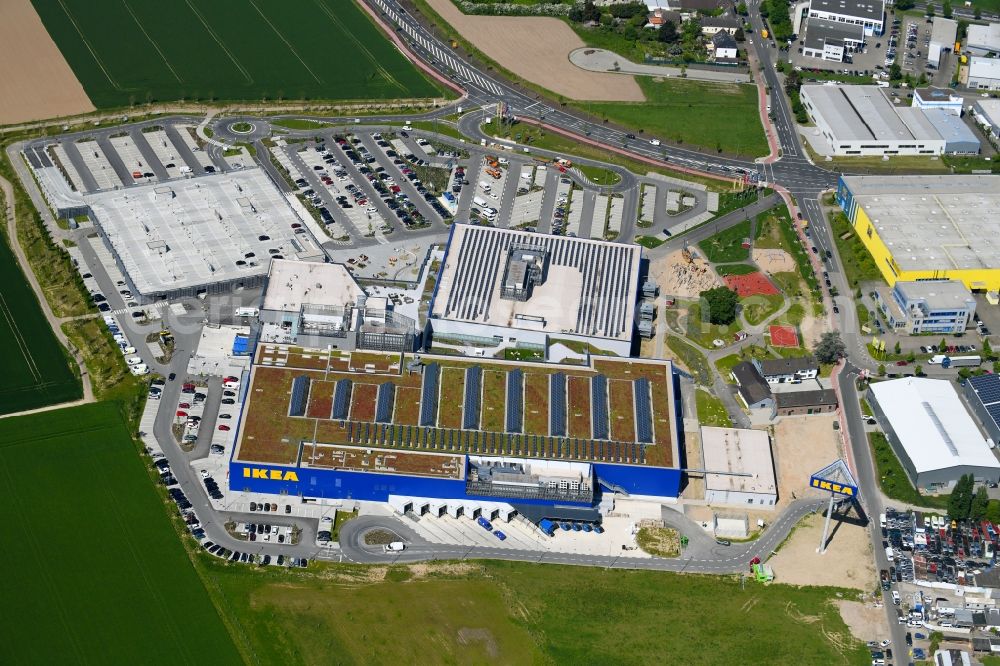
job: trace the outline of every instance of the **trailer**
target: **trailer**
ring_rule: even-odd
[[[967,356],[945,356],[941,361],[942,368],[959,367],[979,367],[982,363],[982,358],[978,355],[969,355]]]

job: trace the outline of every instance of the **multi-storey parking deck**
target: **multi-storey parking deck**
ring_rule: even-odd
[[[676,414],[672,367],[669,362],[595,356],[588,366],[462,359],[446,356],[415,356],[293,348],[280,345],[261,345],[256,352],[231,471],[233,487],[316,496],[386,499],[388,495],[464,497],[470,455],[477,459],[474,489],[483,488],[482,459],[521,465],[525,476],[550,478],[554,467],[587,480],[592,472],[604,487],[639,495],[676,496],[679,482]],[[429,480],[458,482],[461,487],[427,487]],[[509,496],[502,481],[492,481],[495,496]],[[507,481],[509,473],[496,476]]]

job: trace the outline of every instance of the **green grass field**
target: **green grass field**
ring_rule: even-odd
[[[863,664],[864,646],[851,638],[833,603],[837,589],[742,585],[734,578],[489,561],[473,563],[442,563],[389,569],[331,566],[313,573],[256,571],[206,563],[207,574],[225,600],[225,613],[239,620],[250,649],[262,663],[345,664],[585,664]]]
[[[198,100],[344,100],[439,97],[442,92],[410,64],[352,0],[319,0],[289,3],[236,0],[205,2],[173,0],[157,3],[128,3],[115,0],[61,0],[57,2],[33,1],[37,12],[96,107],[113,107],[150,101]]]
[[[749,220],[745,220],[700,242],[699,246],[708,261],[715,263],[727,263],[743,261],[750,257],[750,252],[748,248],[743,246],[744,240],[750,237],[751,224]]]
[[[0,640],[7,663],[234,664],[242,661],[227,630],[188,557],[138,455],[116,403],[100,403],[0,421],[0,481],[5,500],[0,504],[0,517],[9,533],[0,552],[0,566],[5,572],[4,603],[0,604]]]
[[[641,130],[690,147],[698,147],[710,152],[722,152],[754,157],[768,154],[769,148],[759,116],[757,90],[753,85],[721,84],[679,79],[654,80],[646,77],[636,77],[637,81],[645,94],[647,101],[638,103],[595,103],[581,102],[574,105],[592,114],[634,129]]]
[[[5,379],[0,387],[0,415],[78,399],[82,396],[82,385],[73,371],[70,360],[53,333],[28,282],[20,269],[5,236],[0,235],[0,310],[0,374]]]
[[[699,422],[703,425],[726,427],[732,427],[732,422],[721,399],[706,390],[697,390],[696,397],[697,414]]]

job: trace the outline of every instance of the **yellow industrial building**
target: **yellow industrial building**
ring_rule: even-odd
[[[890,286],[899,281],[952,279],[960,281],[973,292],[995,292],[1000,289],[1000,175],[950,175],[946,176],[842,176],[838,184],[836,199]]]

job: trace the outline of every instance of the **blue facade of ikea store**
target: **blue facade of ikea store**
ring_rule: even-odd
[[[230,486],[231,490],[319,498],[364,500],[385,502],[390,495],[446,499],[463,499],[506,502],[512,501],[504,498],[467,495],[465,480],[435,478],[397,474],[387,474],[246,463],[234,460],[230,462]],[[607,485],[633,495],[676,498],[680,490],[681,473],[679,469],[609,464],[595,464],[594,468],[598,479]],[[556,503],[548,500],[526,501],[518,498],[517,503],[551,505]],[[558,504],[570,504],[562,499]]]

